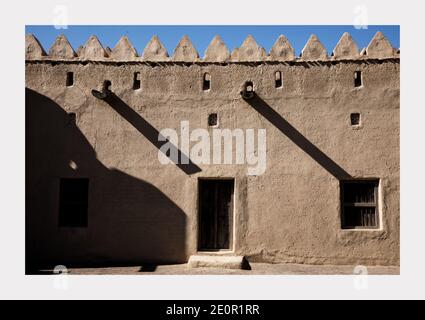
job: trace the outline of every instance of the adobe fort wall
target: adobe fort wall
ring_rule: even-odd
[[[312,36],[298,58],[286,37],[281,36],[268,54],[249,36],[240,47],[230,52],[219,37],[213,39],[204,57],[200,57],[188,38],[184,37],[170,58],[158,38],[154,37],[140,56],[124,36],[113,50],[103,48],[96,37],[92,37],[76,53],[64,36],[59,37],[47,54],[33,35],[26,36],[26,218],[27,260],[36,263],[169,263],[184,262],[198,250],[198,178],[235,178],[233,238],[232,254],[243,255],[252,261],[328,264],[360,264],[399,265],[399,170],[399,147],[400,67],[399,52],[391,46],[382,34],[378,33],[361,53],[348,34],[344,34],[330,57],[316,36]],[[158,160],[158,147],[153,140],[163,128],[170,128],[180,132],[182,121],[189,121],[191,129],[202,128],[211,133],[213,129],[208,123],[208,115],[218,114],[218,128],[267,130],[267,164],[265,172],[259,175],[248,175],[248,164],[200,164],[192,166],[162,165]],[[367,230],[347,230],[341,228],[340,182],[358,178],[379,178],[379,228]],[[65,177],[86,177],[90,179],[87,228],[58,228],[59,179]],[[110,81],[115,100],[107,102],[92,96],[92,89],[101,90],[105,80]],[[243,100],[240,93],[246,80],[252,82],[256,95],[254,100]],[[350,116],[359,113],[362,121],[353,127]],[[207,72],[211,87],[204,91],[203,82]],[[361,72],[361,86],[355,86],[355,73]],[[276,72],[280,72],[282,85],[276,89]],[[72,85],[67,85],[68,73],[72,73]],[[134,89],[135,76],[141,87]],[[75,113],[75,122],[69,117]]]

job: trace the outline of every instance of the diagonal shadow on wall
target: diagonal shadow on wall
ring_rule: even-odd
[[[153,145],[159,149],[169,141],[159,141],[160,132],[116,95],[112,91],[104,101],[106,102],[119,114],[125,119],[149,140]],[[186,155],[180,150],[175,146],[170,143],[171,148],[175,148],[169,153],[174,154],[174,150],[178,154],[178,158],[179,162],[175,164],[183,171],[188,175],[196,173],[201,171],[201,168],[191,161],[187,155]]]
[[[305,152],[331,174],[336,178],[340,180],[352,178],[351,175],[329,157],[305,137],[295,128],[278,113],[256,94],[255,93],[253,99],[244,99],[245,101],[284,134],[294,143]]]
[[[73,266],[123,266],[136,265],[151,266],[156,264],[183,263],[187,261],[186,248],[186,214],[176,203],[153,184],[114,168],[108,168],[97,158],[96,151],[80,129],[61,106],[47,96],[30,89],[26,88],[25,175],[26,219],[26,260],[27,274],[41,267],[48,268],[58,265]],[[59,178],[89,178],[88,228],[73,228],[59,227],[58,223],[59,207]],[[69,165],[71,160],[75,167]],[[149,270],[149,266],[142,269]]]

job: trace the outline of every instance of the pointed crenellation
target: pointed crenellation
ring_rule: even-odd
[[[232,62],[236,62],[239,61],[239,48],[234,48],[231,53],[230,59]]]
[[[180,41],[174,51],[173,56],[173,60],[175,61],[188,62],[192,62],[198,60],[199,56],[197,50],[196,50],[188,36],[185,35]]]
[[[51,58],[62,59],[72,59],[76,57],[77,55],[68,40],[65,36],[65,35],[62,34],[57,37],[55,41],[49,50],[49,55]]]
[[[238,51],[239,51],[239,61],[263,61],[266,59],[267,55],[265,49],[259,46],[255,40],[251,35],[248,35],[248,36],[244,41]]]
[[[150,41],[145,48],[142,55],[143,59],[143,60],[150,61],[167,61],[169,58],[168,52],[159,39],[158,36],[154,35],[151,39]]]
[[[295,59],[295,53],[294,49],[287,39],[284,35],[280,35],[272,47],[270,51],[270,60],[275,61],[291,61]]]
[[[391,44],[386,38],[382,32],[378,31],[372,39],[366,49],[366,54],[368,58],[379,59],[391,58],[394,57],[395,50],[394,49]]]
[[[116,45],[112,50],[109,55],[113,60],[120,61],[129,61],[136,60],[138,56],[136,50],[131,43],[127,36],[122,36]]]
[[[359,48],[349,33],[345,32],[339,40],[329,58],[326,49],[315,35],[311,35],[309,39],[302,50],[300,58],[296,58],[294,49],[286,37],[282,34],[277,38],[268,56],[264,48],[260,46],[252,36],[248,35],[239,48],[234,48],[231,53],[222,39],[217,35],[213,38],[205,51],[204,60],[200,59],[197,51],[188,37],[184,36],[177,45],[171,58],[157,36],[153,36],[143,51],[142,59],[138,56],[137,51],[126,36],[121,37],[112,50],[108,47],[104,48],[97,37],[92,35],[83,46],[79,46],[76,53],[63,33],[57,37],[49,50],[49,55],[47,55],[40,43],[34,35],[28,33],[25,38],[25,60],[53,59],[60,60],[73,60],[77,58],[84,61],[140,61],[165,62],[169,61],[184,62],[236,62],[287,61],[317,61],[356,60],[400,58],[400,49],[393,48],[391,44],[382,32],[377,32],[367,47],[359,52]]]
[[[327,60],[327,53],[326,48],[325,48],[317,37],[315,34],[311,35],[308,41],[302,50],[301,54],[302,60],[307,61],[318,61]]]
[[[210,43],[205,52],[204,60],[210,62],[224,62],[228,61],[230,57],[230,53],[229,50],[219,35],[216,35]]]
[[[37,38],[32,34],[27,34],[25,37],[25,59],[28,60],[33,60],[40,59],[46,56],[46,53]]]
[[[264,47],[261,47],[261,55],[262,61],[264,61],[268,59],[268,56],[266,51]]]
[[[83,46],[81,44],[77,49],[76,54],[77,52],[77,56],[81,56],[83,50]]]
[[[359,58],[359,50],[357,45],[354,41],[350,34],[346,31],[341,37],[339,41],[335,47],[333,51],[333,55],[334,59],[355,59]]]
[[[80,55],[79,53],[79,58],[82,60],[104,60],[109,56],[96,36],[92,35],[85,44],[82,49]]]

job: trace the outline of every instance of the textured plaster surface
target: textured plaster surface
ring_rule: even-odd
[[[43,263],[127,262],[184,263],[197,251],[198,214],[197,209],[197,182],[200,177],[235,178],[234,255],[246,256],[250,262],[273,262],[344,265],[348,264],[399,265],[399,59],[336,62],[254,63],[219,64],[209,63],[123,63],[26,61],[26,98],[27,252],[31,260]],[[145,122],[157,130],[172,128],[179,132],[181,120],[189,120],[191,128],[209,128],[207,121],[209,113],[218,113],[220,128],[267,129],[267,169],[262,176],[247,176],[247,165],[199,165],[201,171],[190,175],[175,165],[161,165],[158,160],[158,149],[146,138]],[[301,135],[353,178],[380,178],[380,212],[381,226],[379,230],[342,230],[340,220],[339,171],[325,166],[318,157],[293,141],[293,131],[284,132],[239,96],[243,85],[248,80],[253,82],[255,91],[264,103],[278,114],[277,124],[288,123]],[[58,228],[58,184],[61,177],[90,177],[88,227],[79,229]],[[102,81],[111,80],[111,89],[121,101],[116,111],[111,105],[92,96],[91,89],[101,90]],[[357,129],[350,126],[351,112],[361,113],[362,124]],[[84,56],[100,57],[104,55],[93,38],[94,50],[85,50]],[[201,90],[204,72],[211,74],[211,90]],[[354,71],[362,71],[363,87],[354,88]],[[134,72],[140,72],[141,90],[133,90]],[[282,72],[283,88],[275,88],[275,71]],[[74,72],[74,86],[65,86],[66,72]],[[184,39],[179,50],[189,50],[194,57],[195,52]],[[76,125],[69,124],[67,113],[76,113]],[[250,51],[240,49],[241,58],[249,59]],[[253,45],[250,41],[244,49]]]

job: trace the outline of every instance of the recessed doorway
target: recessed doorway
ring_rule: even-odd
[[[199,224],[198,249],[201,251],[208,251],[231,250],[233,239],[233,217],[234,179],[200,179],[198,186],[198,198]]]

